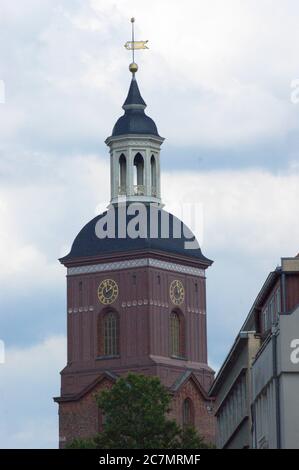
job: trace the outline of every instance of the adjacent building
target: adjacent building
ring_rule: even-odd
[[[251,397],[251,384],[250,369],[252,360],[258,349],[260,344],[260,338],[256,335],[254,331],[241,331],[238,336],[217,377],[210,391],[211,396],[215,396],[215,403],[214,407],[217,420],[216,433],[216,443],[218,448],[251,448],[251,430],[252,424],[250,407]]]
[[[270,273],[257,297],[241,330],[210,390],[210,395],[215,397],[216,439],[218,448],[267,448],[276,449],[299,448],[299,409],[298,405],[299,387],[299,255],[293,258],[283,258],[280,267]]]

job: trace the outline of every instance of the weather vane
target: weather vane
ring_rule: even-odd
[[[132,50],[132,62],[129,67],[129,69],[134,76],[137,71],[138,71],[138,66],[135,62],[135,50],[146,49],[148,49],[147,42],[148,44],[148,40],[144,41],[135,41],[135,31],[134,26],[135,22],[135,18],[131,18],[132,28],[132,41],[128,41],[125,45],[126,50]]]

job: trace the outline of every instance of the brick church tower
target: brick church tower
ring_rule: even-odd
[[[164,139],[160,136],[153,120],[145,114],[146,105],[140,93],[136,79],[137,65],[133,62],[130,67],[132,79],[127,98],[123,106],[124,114],[115,124],[112,134],[106,141],[110,151],[111,173],[111,201],[107,211],[87,223],[74,240],[70,253],[59,261],[67,268],[67,364],[61,373],[61,395],[54,400],[59,404],[59,428],[60,448],[77,437],[83,438],[95,435],[102,429],[102,418],[94,397],[101,389],[112,386],[118,377],[129,372],[158,376],[173,396],[170,416],[182,424],[193,424],[208,441],[214,441],[214,421],[211,401],[206,394],[215,376],[207,361],[206,292],[206,269],[213,263],[204,256],[192,232],[178,219],[163,209],[160,186],[160,148]]]

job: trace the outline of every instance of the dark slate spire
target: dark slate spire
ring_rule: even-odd
[[[159,136],[155,122],[150,117],[146,115],[144,111],[147,106],[141,95],[135,76],[135,73],[133,73],[128,95],[123,106],[125,112],[123,116],[119,118],[114,127],[112,134],[113,138],[115,136],[131,134],[141,134]]]
[[[146,104],[141,95],[140,91],[134,74],[133,76],[127,97],[123,106],[123,110],[135,108],[136,109],[145,109],[147,105]]]

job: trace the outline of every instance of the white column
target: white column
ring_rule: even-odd
[[[156,177],[157,193],[157,197],[160,198],[161,198],[161,181],[160,174],[161,176],[160,167],[160,151],[159,151],[156,157]]]
[[[112,151],[110,151],[110,183],[111,201],[114,197],[114,155]]]
[[[118,152],[115,152],[114,157],[114,193],[114,197],[118,198],[119,186],[119,156]]]
[[[133,155],[132,150],[133,149],[129,148],[127,154],[127,196],[130,196],[134,194],[134,190],[133,185],[134,185],[133,176],[134,165],[133,164]]]
[[[145,173],[144,177],[145,177],[144,181],[145,189],[145,195],[147,196],[151,196],[151,166],[150,162],[151,156],[151,152],[149,148],[146,148],[144,153],[145,155],[145,163],[144,161],[145,167]]]
[[[144,195],[136,195],[136,200],[145,201],[159,200],[161,196],[160,159],[160,143],[154,142],[144,136],[142,138],[136,137],[134,139],[128,138],[124,138],[116,139],[111,142],[106,142],[109,146],[111,150],[110,165],[111,193],[111,200],[116,203],[119,197],[120,171],[119,159],[121,154],[124,154],[126,161],[126,196],[132,200],[135,200],[134,187],[134,157],[138,150],[143,157],[144,161],[144,177],[143,181],[144,189]],[[151,156],[155,155],[156,167],[156,196],[152,195],[151,161]]]

